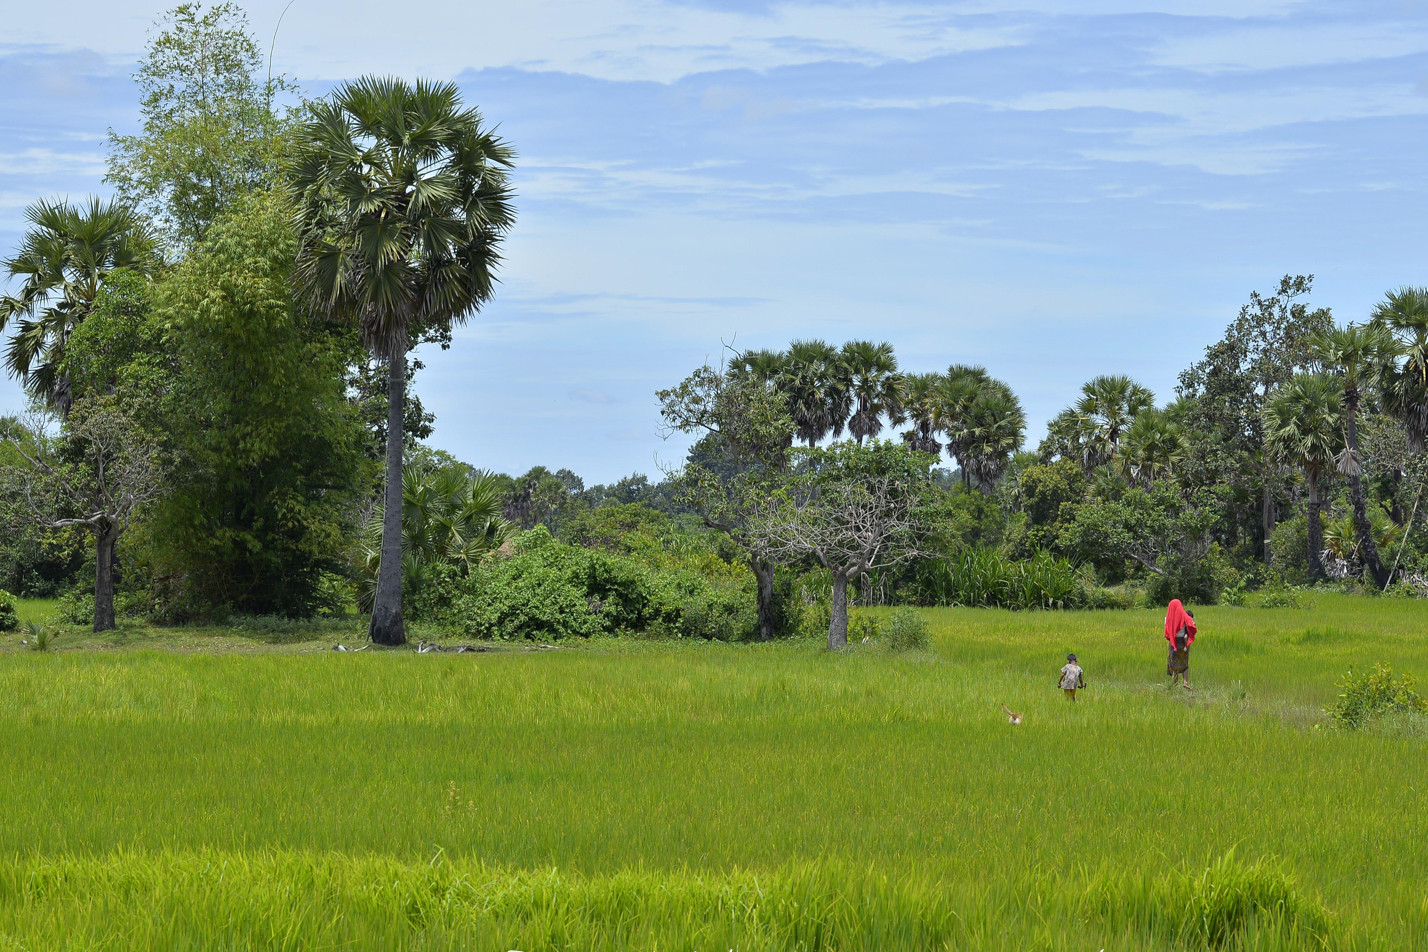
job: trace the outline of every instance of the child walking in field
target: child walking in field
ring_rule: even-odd
[[[1077,656],[1073,653],[1067,655],[1067,663],[1061,670],[1058,684],[1064,692],[1068,700],[1075,702],[1077,689],[1085,687],[1083,670],[1077,662]]]

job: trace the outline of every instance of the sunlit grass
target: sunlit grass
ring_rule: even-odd
[[[1275,896],[1282,874],[1305,917],[1273,926],[1258,912],[1233,930],[1230,948],[1428,947],[1427,749],[1421,736],[1350,735],[1316,728],[1345,668],[1381,661],[1428,678],[1422,603],[1325,596],[1306,609],[1197,608],[1202,634],[1191,654],[1192,693],[1167,688],[1159,612],[1027,613],[933,610],[934,650],[895,657],[867,645],[835,656],[806,641],[765,646],[600,642],[569,650],[450,654],[327,651],[340,630],[274,643],[213,631],[136,631],[101,650],[18,651],[16,636],[0,637],[0,801],[8,805],[0,843],[12,880],[58,862],[89,899],[3,899],[1,931],[40,949],[67,927],[101,945],[127,928],[151,947],[169,947],[220,911],[239,924],[302,889],[302,875],[332,879],[296,930],[308,947],[485,947],[485,937],[511,948],[709,948],[795,948],[783,926],[709,926],[713,896],[772,878],[836,909],[867,902],[867,929],[803,948],[1203,947],[1156,884],[1169,875],[1190,883],[1220,862],[1223,896]],[[427,880],[520,884],[544,876],[575,884],[548,910],[555,932],[514,930],[535,912],[478,915],[469,894]],[[397,921],[398,899],[374,897],[369,879],[446,897],[437,918]],[[624,891],[643,933],[589,925],[587,897]],[[1090,686],[1072,705],[1054,682],[1068,649],[1078,652]],[[230,864],[240,895],[227,900],[197,887],[202,863]],[[175,932],[144,932],[136,919],[152,904],[171,911]],[[663,888],[691,897],[682,919],[652,898]],[[1025,715],[1020,727],[1007,725],[1001,702]]]

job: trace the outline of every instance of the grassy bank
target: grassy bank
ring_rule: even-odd
[[[1374,947],[1428,946],[1428,896],[1415,871],[1428,868],[1424,737],[1414,726],[1357,736],[1315,729],[1344,669],[1380,661],[1428,676],[1421,603],[1325,596],[1303,609],[1205,608],[1191,667],[1195,693],[1168,691],[1156,612],[1018,614],[980,610],[933,610],[934,650],[901,658],[866,648],[835,657],[806,642],[759,646],[603,642],[560,651],[448,655],[324,650],[339,636],[241,641],[246,653],[202,650],[228,644],[223,632],[129,630],[98,651],[59,646],[45,653],[20,650],[17,635],[0,638],[0,798],[11,806],[0,832],[4,934],[37,949],[67,926],[97,946],[123,934],[151,947],[183,947],[174,934],[144,933],[142,909],[163,908],[172,923],[231,922],[260,947],[461,947],[546,948],[974,948]],[[1219,895],[1241,918],[1218,939],[1188,930],[1190,896]],[[710,898],[749,894],[802,897],[804,913],[747,912]],[[1073,706],[1053,686],[1066,650],[1079,653],[1091,686]],[[403,888],[443,911],[398,919]],[[235,885],[232,895],[196,885],[219,866]],[[809,940],[821,903],[845,916]],[[251,938],[287,923],[296,945]],[[1025,714],[1021,727],[1006,724],[1000,702]],[[66,883],[27,894],[24,882]]]

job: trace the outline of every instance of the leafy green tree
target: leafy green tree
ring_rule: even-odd
[[[402,432],[405,412],[406,359],[413,333],[460,323],[491,297],[500,243],[515,221],[509,175],[514,152],[485,126],[478,111],[462,106],[456,85],[368,77],[339,86],[328,99],[312,105],[310,118],[297,129],[290,179],[298,210],[299,240],[296,275],[311,308],[359,328],[366,346],[388,365],[389,434]],[[404,643],[401,583],[402,440],[387,439],[383,552],[369,635],[376,644]]]
[[[1218,534],[1231,544],[1244,535],[1263,551],[1277,518],[1277,501],[1283,493],[1283,476],[1266,456],[1262,426],[1264,405],[1272,389],[1285,384],[1297,373],[1316,369],[1310,338],[1331,326],[1329,310],[1309,306],[1313,276],[1285,276],[1271,295],[1254,292],[1219,341],[1206,348],[1205,356],[1180,374],[1178,393],[1185,400],[1180,421],[1187,434],[1186,456],[1178,477],[1189,489],[1214,488],[1227,505],[1219,518]]]
[[[840,356],[848,379],[853,411],[847,422],[848,431],[860,445],[864,440],[875,437],[882,431],[884,416],[895,425],[901,421],[898,364],[892,345],[888,342],[850,341],[843,345]]]
[[[1077,509],[1087,500],[1088,482],[1079,465],[1073,459],[1060,459],[1050,463],[1027,465],[1020,470],[1010,502],[1023,516],[1017,548],[1019,555],[1029,556],[1040,550],[1062,551],[1061,537],[1066,527],[1074,520]]]
[[[1312,341],[1314,355],[1342,380],[1344,447],[1337,457],[1337,470],[1347,478],[1361,561],[1379,589],[1385,588],[1388,582],[1387,570],[1383,566],[1368,514],[1366,494],[1362,477],[1363,461],[1359,451],[1357,426],[1363,387],[1374,370],[1390,358],[1395,346],[1393,339],[1380,325],[1350,325],[1343,327],[1332,327],[1316,335]]]
[[[29,393],[65,414],[76,397],[69,378],[61,369],[69,338],[91,313],[106,281],[121,268],[148,275],[158,269],[152,240],[142,220],[127,206],[93,198],[83,207],[63,202],[38,202],[25,209],[29,227],[16,254],[2,262],[9,279],[22,278],[19,294],[0,298],[0,332],[13,320],[17,326],[4,358],[9,375],[21,381]]]
[[[789,413],[787,396],[771,381],[738,366],[726,371],[705,365],[674,387],[657,392],[665,431],[699,436],[683,467],[671,476],[679,499],[695,511],[707,528],[723,533],[745,551],[756,581],[757,623],[760,640],[771,640],[781,628],[775,596],[774,560],[757,523],[770,497],[785,482],[795,425]]]
[[[354,334],[321,320],[296,303],[291,281],[297,244],[290,207],[281,193],[255,193],[214,226],[161,289],[151,321],[162,330],[165,361],[162,388],[149,409],[174,460],[166,495],[156,507],[145,534],[156,577],[168,581],[162,594],[173,615],[205,614],[220,605],[252,613],[306,615],[314,608],[321,572],[339,569],[374,467],[363,455],[363,431],[354,407],[345,399],[344,372],[358,347]]]
[[[1307,518],[1307,562],[1311,581],[1322,581],[1326,576],[1322,560],[1323,538],[1321,480],[1341,450],[1341,425],[1342,385],[1337,379],[1321,374],[1300,374],[1273,393],[1263,412],[1266,445],[1271,455],[1283,463],[1298,468],[1304,475],[1308,495]]]
[[[125,136],[109,130],[109,168],[106,178],[126,201],[152,217],[175,252],[189,248],[242,194],[275,185],[286,121],[274,111],[274,99],[295,89],[285,78],[264,78],[264,58],[240,6],[225,2],[205,9],[201,3],[184,3],[165,13],[134,78],[140,90],[141,133]]]
[[[936,458],[889,441],[874,441],[861,447],[851,441],[799,451],[792,480],[772,497],[752,529],[768,552],[781,557],[812,557],[832,575],[832,596],[828,643],[830,651],[846,647],[848,624],[847,586],[850,580],[913,559],[927,533],[937,490],[930,470]]]

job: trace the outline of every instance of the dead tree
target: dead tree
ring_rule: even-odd
[[[122,412],[102,400],[75,404],[58,439],[46,439],[41,428],[33,447],[13,438],[9,441],[26,464],[14,474],[21,494],[39,524],[50,529],[82,525],[94,535],[96,552],[94,631],[99,632],[115,628],[114,589],[116,543],[144,507],[161,493],[162,475],[156,445]]]

